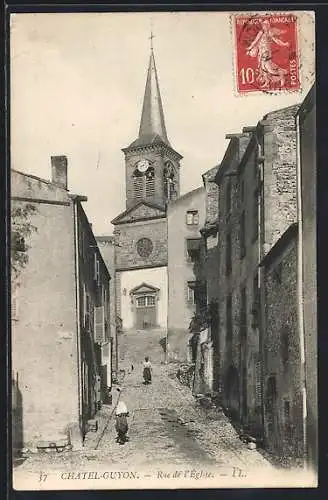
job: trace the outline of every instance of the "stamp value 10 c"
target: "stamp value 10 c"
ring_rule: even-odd
[[[293,13],[281,14],[248,14],[234,14],[232,18],[234,35],[235,56],[235,73],[237,92],[242,93],[261,91],[265,92],[286,91],[300,91],[299,61],[297,31],[297,18]]]

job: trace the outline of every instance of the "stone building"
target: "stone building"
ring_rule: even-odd
[[[240,239],[240,223],[246,225],[246,220],[242,221],[241,216],[240,203],[245,201],[241,195],[244,188],[244,196],[248,187],[238,182],[238,169],[250,140],[249,133],[226,135],[230,141],[215,178],[219,193],[218,227],[219,299],[219,316],[218,345],[219,351],[216,355],[217,363],[217,388],[221,396],[224,407],[237,419],[245,420],[247,413],[247,376],[246,372],[247,364],[246,352],[247,344],[245,332],[246,320],[242,316],[246,307],[243,302],[245,298],[247,285],[245,273],[253,274],[258,261],[253,262],[253,252],[249,250],[246,265],[245,252],[246,240],[243,248]],[[247,246],[251,249],[253,245],[252,232],[252,221],[249,217],[249,226],[245,231],[249,238]]]
[[[297,276],[298,264],[298,225],[295,223],[291,225],[266,255],[262,261],[264,289],[265,323],[263,327],[263,342],[265,346],[263,352],[264,398],[264,443],[266,448],[283,461],[295,463],[298,459],[303,465],[304,449],[303,403],[303,387],[299,322],[299,301]]]
[[[11,309],[12,329],[13,411],[13,447],[18,445],[16,437],[20,436],[20,446],[34,448],[54,443],[60,447],[70,443],[76,450],[81,447],[88,419],[94,417],[98,400],[102,399],[105,386],[110,385],[111,376],[108,355],[109,331],[109,287],[110,277],[99,250],[89,222],[82,207],[85,197],[69,194],[67,186],[67,157],[59,156],[51,158],[53,180],[49,181],[13,170],[11,178],[12,214],[12,305]]]
[[[189,357],[188,340],[189,342],[188,328],[193,315],[206,303],[205,282],[199,276],[198,270],[201,247],[201,237],[200,230],[203,226],[205,221],[205,204],[206,192],[203,186],[182,196],[168,205],[167,215],[168,227],[168,331],[167,335],[168,361],[187,361]]]
[[[219,166],[215,166],[203,174],[203,183],[206,190],[206,210],[205,223],[200,232],[202,236],[201,269],[201,275],[206,284],[206,293],[208,328],[208,337],[201,347],[200,351],[204,365],[204,369],[201,377],[202,381],[198,392],[205,393],[211,393],[218,390],[218,362],[219,346],[218,342],[219,338],[218,332],[219,326],[219,306],[218,302],[219,296],[219,260],[218,237],[218,210],[219,206],[218,193],[218,188],[215,179]]]
[[[116,312],[116,304],[115,269],[115,241],[114,236],[96,236],[96,240],[103,259],[112,279],[110,281],[110,334],[111,343],[110,345],[111,353],[110,360],[111,358],[113,376],[116,377],[118,370],[118,332]]]
[[[306,440],[308,465],[317,467],[318,463],[318,407],[317,384],[317,259],[317,239],[316,230],[317,226],[316,213],[316,117],[315,86],[313,86],[306,97],[299,110],[297,116],[298,144],[298,168],[299,244],[300,250],[298,271],[299,275],[301,300],[302,307],[301,312],[300,328],[304,334],[304,364],[307,406],[306,410]]]
[[[295,116],[299,106],[293,106],[267,114],[255,127],[243,128],[243,133],[230,136],[231,140],[217,174],[216,179],[219,186],[219,232],[220,294],[219,303],[220,331],[219,335],[220,351],[219,369],[223,402],[230,412],[256,437],[263,438],[263,364],[262,353],[264,349],[263,329],[264,319],[264,296],[263,279],[259,265],[262,260],[290,226],[297,221],[296,193],[296,137]]]
[[[126,331],[131,328],[143,329],[153,327],[167,329],[168,301],[168,252],[167,205],[180,195],[180,161],[183,157],[174,150],[169,141],[167,135],[157,73],[153,51],[151,50],[138,137],[127,147],[123,149],[125,158],[126,198],[126,210],[113,220],[116,246],[115,258],[116,278],[116,295],[117,313],[123,320],[123,327]]]

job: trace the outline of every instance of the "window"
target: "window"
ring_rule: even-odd
[[[153,197],[155,194],[155,179],[154,168],[152,167],[150,167],[146,173],[145,175],[146,183],[146,197]]]
[[[255,305],[256,303],[257,307],[259,307],[260,299],[260,292],[258,280],[258,274],[256,274],[253,279],[253,299]]]
[[[177,194],[176,189],[175,169],[173,163],[169,162],[168,160],[165,164],[164,173],[163,171],[164,179],[164,192],[166,197],[168,201],[175,199]]]
[[[143,177],[137,176],[139,177],[135,176],[133,178],[134,197],[136,199],[141,199],[143,198],[144,190],[144,181]]]
[[[253,296],[252,317],[253,315],[252,326],[253,328],[257,328],[259,327],[260,313],[260,292],[258,284],[258,274],[256,274],[253,280]]]
[[[202,238],[188,238],[186,239],[186,243],[187,261],[190,262],[194,262],[198,260],[200,256],[201,247],[202,243]]]
[[[245,255],[246,253],[246,243],[245,224],[245,212],[244,210],[241,214],[240,219],[240,256],[241,260]]]
[[[227,215],[229,215],[231,211],[231,202],[232,186],[230,177],[229,176],[227,181],[226,188],[226,211]]]
[[[193,283],[188,283],[187,290],[187,299],[189,304],[195,305],[196,303],[195,286]]]
[[[253,197],[253,233],[252,238],[253,242],[257,240],[258,236],[259,212],[258,214],[259,207],[258,204],[258,200],[259,190],[255,189]]]
[[[147,305],[150,306],[155,306],[155,297],[153,296],[148,296],[147,299]]]
[[[226,238],[226,275],[228,275],[231,273],[232,261],[232,254],[231,256],[232,249],[231,232],[228,232]]]
[[[145,307],[146,305],[146,297],[144,296],[140,297],[139,296],[136,300],[137,304],[137,307]]]
[[[290,403],[287,399],[285,402],[284,400],[284,419],[286,436],[289,441],[292,439],[293,431],[292,426],[291,411],[290,407]]]
[[[197,210],[191,210],[186,212],[186,224],[189,225],[198,225],[199,223],[199,215]]]
[[[137,307],[144,307],[155,306],[155,297],[154,295],[150,295],[148,296],[141,296],[136,298],[136,303]]]
[[[94,279],[97,283],[99,286],[100,280],[100,265],[97,254],[95,251],[94,256]]]
[[[227,297],[226,302],[226,334],[227,342],[231,342],[232,340],[232,297],[230,293]]]
[[[247,308],[246,288],[244,287],[242,289],[241,287],[241,292],[240,313],[240,336],[241,340],[246,340],[247,334],[247,311],[246,306]]]
[[[142,238],[137,241],[137,242],[136,246],[138,255],[144,259],[148,258],[151,254],[153,250],[153,245],[152,241],[148,238]]]
[[[96,343],[101,344],[106,341],[105,340],[105,313],[104,308],[103,306],[99,306],[94,308],[94,339]]]
[[[83,311],[84,317],[84,325],[87,330],[90,330],[91,326],[91,305],[90,296],[86,291],[85,284],[84,286],[84,308],[83,306],[84,312]]]

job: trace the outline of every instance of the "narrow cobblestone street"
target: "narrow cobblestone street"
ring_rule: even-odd
[[[213,411],[209,412],[197,405],[189,389],[181,385],[175,377],[176,366],[163,364],[163,353],[159,343],[163,332],[131,332],[120,339],[122,347],[120,365],[126,371],[122,388],[121,399],[125,401],[130,411],[130,428],[129,433],[130,441],[125,446],[115,445],[115,459],[120,463],[142,466],[153,464],[180,464],[193,466],[208,465],[230,465],[245,469],[252,466],[269,466],[268,462],[256,451],[248,449],[239,439],[233,428],[224,415]],[[149,355],[153,366],[153,380],[151,385],[142,385],[142,363],[145,355]],[[110,425],[104,435],[99,448],[106,456],[110,451],[115,441],[114,425]]]
[[[261,474],[274,472],[274,467],[256,450],[250,450],[242,443],[227,417],[217,409],[208,410],[198,405],[192,395],[190,389],[180,384],[175,376],[176,366],[164,363],[163,352],[159,342],[164,333],[160,331],[151,332],[137,331],[120,336],[120,367],[122,378],[120,398],[127,404],[130,413],[129,422],[129,441],[123,446],[116,442],[115,424],[113,415],[119,392],[113,389],[114,397],[112,406],[104,406],[98,415],[99,426],[98,433],[88,433],[83,451],[32,455],[14,470],[15,479],[28,477],[29,473],[38,477],[42,474],[66,474],[94,470],[126,470],[149,471],[149,478],[156,469],[157,479],[164,479],[169,467],[197,475],[197,471],[220,471],[219,475],[223,477],[239,476],[246,477],[252,469],[261,468]],[[143,386],[142,371],[142,363],[145,355],[149,355],[153,366],[153,380],[151,385]]]

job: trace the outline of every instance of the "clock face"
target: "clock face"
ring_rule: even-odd
[[[143,173],[147,171],[150,165],[150,162],[148,160],[144,159],[142,160],[140,160],[137,164],[137,169],[141,172]]]
[[[148,238],[141,238],[137,243],[137,251],[140,256],[144,258],[145,258],[149,257],[152,252],[153,248],[153,244],[152,241]]]

